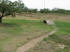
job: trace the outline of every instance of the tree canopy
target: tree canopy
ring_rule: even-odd
[[[10,15],[15,16],[16,11],[17,12],[21,12],[24,6],[24,3],[20,3],[19,1],[12,2],[9,0],[0,0],[0,24],[2,22],[2,18],[5,16],[6,16]]]

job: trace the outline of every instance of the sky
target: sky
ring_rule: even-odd
[[[47,8],[51,9],[56,8],[60,8],[70,10],[70,0],[45,0],[45,2],[44,4],[44,0],[22,0],[26,7],[27,6],[29,8],[33,8],[40,9]],[[13,0],[11,1],[16,1],[14,0]],[[45,6],[44,7],[44,5],[45,5]]]

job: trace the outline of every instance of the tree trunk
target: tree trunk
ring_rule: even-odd
[[[2,23],[2,17],[0,17],[0,23]]]

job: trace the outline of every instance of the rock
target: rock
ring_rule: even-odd
[[[44,23],[47,24],[47,20],[43,20]]]
[[[51,20],[43,20],[43,21],[45,24],[54,25],[54,22]]]

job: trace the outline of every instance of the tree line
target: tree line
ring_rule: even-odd
[[[51,10],[49,9],[45,9],[47,8],[38,10],[36,9],[30,9],[26,7],[24,7],[24,10],[23,8],[22,12],[33,13],[55,13],[66,14],[70,14],[70,10],[61,9],[59,8],[55,8]]]

